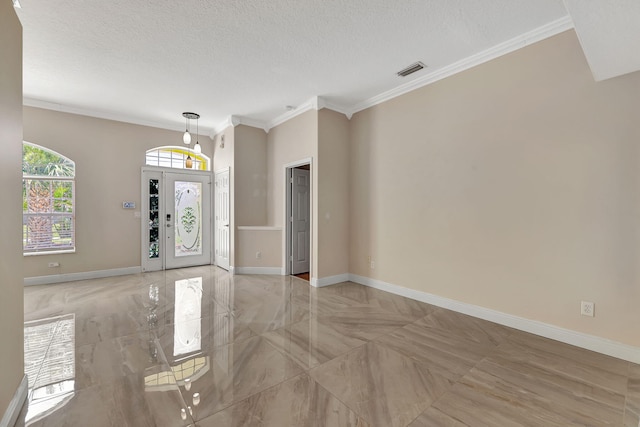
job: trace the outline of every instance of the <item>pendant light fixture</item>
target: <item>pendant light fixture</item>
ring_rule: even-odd
[[[202,152],[201,147],[198,140],[199,130],[199,115],[198,118],[196,120],[197,127],[196,138],[196,143],[194,147],[194,153],[199,154]]]
[[[196,113],[190,112],[183,112],[183,116],[186,120],[186,129],[183,135],[183,142],[189,146],[191,142],[191,136],[189,132],[190,128],[190,120],[194,119],[197,120],[197,134],[199,130],[198,126],[199,120],[200,115]],[[185,162],[185,168],[190,169],[193,167],[193,160],[190,155],[189,152]],[[194,148],[194,153],[201,153],[201,148],[198,142],[196,142],[196,146]]]

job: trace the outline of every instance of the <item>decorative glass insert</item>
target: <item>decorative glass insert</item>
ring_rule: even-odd
[[[75,249],[75,212],[74,208],[75,190],[75,163],[69,159],[53,151],[24,141],[23,146],[23,252],[28,253],[34,253]]]
[[[149,253],[149,259],[154,259],[159,258],[160,254],[159,229],[159,179],[150,179],[149,182]]]
[[[175,257],[198,255],[203,254],[202,245],[202,228],[201,224],[202,210],[202,183],[196,182],[175,181]]]
[[[164,146],[166,147],[158,147],[147,151],[145,164],[151,166],[156,166],[181,169],[188,169],[201,170],[205,171],[209,170],[210,161],[209,157],[203,154],[196,154],[192,151],[181,147]],[[193,164],[192,168],[186,168],[186,160],[189,155],[192,158]]]

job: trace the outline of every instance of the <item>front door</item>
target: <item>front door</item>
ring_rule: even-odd
[[[230,194],[229,175],[229,168],[215,174],[215,259],[216,265],[228,271],[230,267],[229,251],[230,253],[230,220],[229,215],[230,209],[229,198]]]
[[[291,183],[292,187],[291,196],[291,246],[292,252],[291,263],[291,274],[297,274],[309,272],[310,260],[310,170],[306,169],[294,168],[292,170]]]
[[[156,168],[142,168],[142,187],[143,191],[141,208],[142,218],[142,271],[148,271],[211,264],[211,195],[210,174],[200,172],[172,172]]]
[[[165,177],[165,228],[166,256],[164,265],[167,269],[207,264],[211,264],[210,239],[211,234],[210,223],[210,177],[206,175],[200,175],[166,172]]]

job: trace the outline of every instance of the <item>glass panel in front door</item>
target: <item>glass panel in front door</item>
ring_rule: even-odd
[[[182,257],[196,255],[202,255],[202,182],[175,181],[175,237],[174,241],[175,245],[175,257]]]

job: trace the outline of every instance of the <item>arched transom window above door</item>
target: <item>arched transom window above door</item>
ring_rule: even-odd
[[[170,168],[198,170],[206,171],[210,170],[210,158],[202,153],[197,154],[190,150],[176,146],[164,146],[151,149],[146,152],[146,160],[145,164],[149,166],[157,166]],[[191,158],[191,167],[187,167]]]

